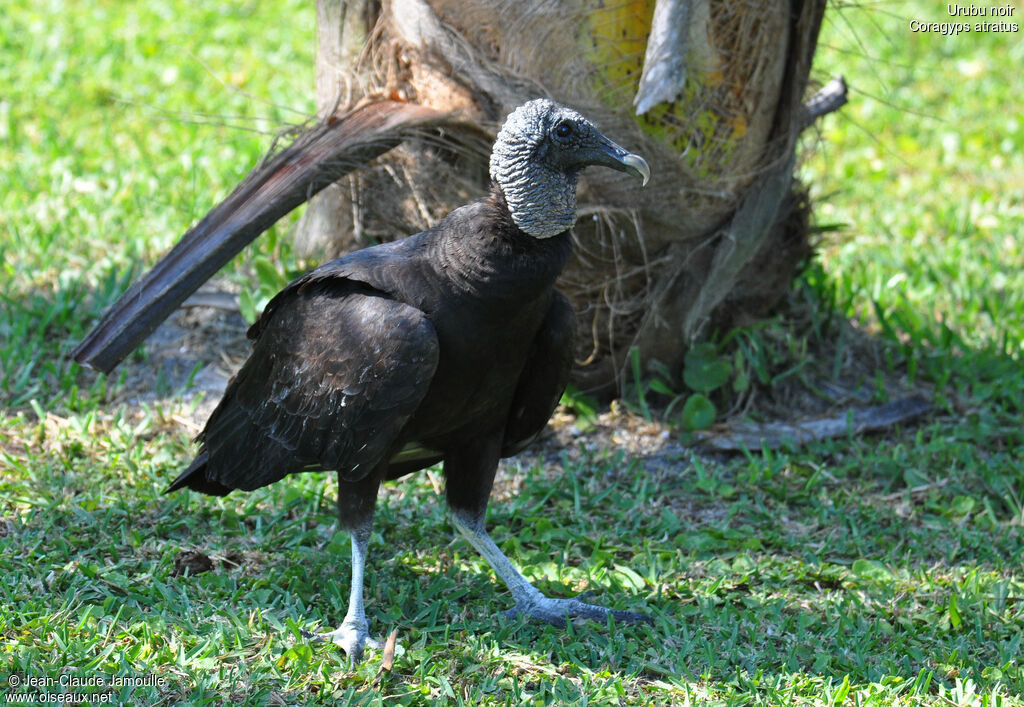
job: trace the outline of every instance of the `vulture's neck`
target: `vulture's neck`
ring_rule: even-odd
[[[505,150],[500,152],[501,159],[492,161],[492,177],[502,192],[511,218],[522,231],[536,238],[544,239],[563,233],[575,224],[577,212],[576,194],[578,174],[549,169],[537,163],[529,151],[505,146]],[[498,154],[503,145],[496,144],[494,149]]]
[[[475,204],[453,212],[457,225],[451,229],[440,229],[445,234],[440,244],[439,262],[447,277],[461,289],[473,290],[481,298],[501,300],[528,300],[549,291],[567,264],[571,251],[571,240],[567,229],[551,237],[539,238],[526,233],[518,226],[500,189],[494,187],[490,195]]]

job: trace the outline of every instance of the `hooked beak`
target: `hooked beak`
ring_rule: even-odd
[[[644,158],[636,154],[629,152],[616,143],[604,136],[599,134],[596,146],[588,151],[585,163],[591,165],[608,167],[631,175],[640,178],[643,186],[647,184],[651,175],[650,167]]]
[[[650,178],[651,172],[648,163],[639,155],[632,153],[628,153],[622,157],[621,162],[624,171],[642,179],[642,186],[646,186]]]

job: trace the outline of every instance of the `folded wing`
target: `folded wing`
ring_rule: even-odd
[[[274,302],[272,313],[260,322],[252,355],[234,379],[198,439],[203,443],[196,461],[171,486],[169,491],[185,486],[199,490],[214,488],[251,490],[273,483],[286,475],[313,468],[338,470],[344,479],[354,481],[362,478],[391,451],[401,430],[427,392],[438,361],[438,342],[433,326],[422,312],[363,285],[349,280],[327,280],[288,290]]]

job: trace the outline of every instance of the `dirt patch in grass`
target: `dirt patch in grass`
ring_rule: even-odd
[[[143,355],[133,355],[121,364],[114,374],[120,377],[120,383],[108,404],[112,406],[126,405],[131,413],[145,406],[159,405],[172,411],[178,422],[198,432],[220,399],[230,379],[238,370],[252,349],[246,337],[247,326],[237,309],[221,304],[217,306],[185,306],[173,313],[146,341]],[[221,290],[202,290],[199,296],[207,296],[206,301],[232,302],[234,297]]]

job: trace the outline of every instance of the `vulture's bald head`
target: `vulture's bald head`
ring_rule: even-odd
[[[566,231],[574,225],[576,218],[576,187],[579,171],[588,166],[604,166],[640,177],[645,185],[651,174],[648,165],[640,156],[630,153],[603,135],[591,122],[578,112],[546,99],[536,99],[521,106],[510,114],[499,132],[490,158],[490,176],[503,193],[514,221],[523,231],[537,238],[547,238]]]

